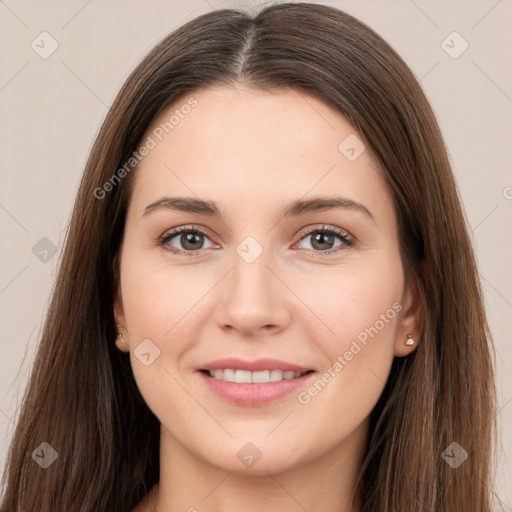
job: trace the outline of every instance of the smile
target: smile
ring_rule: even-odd
[[[213,369],[209,370],[201,370],[206,373],[212,378],[228,382],[233,382],[243,384],[256,384],[276,382],[284,380],[290,380],[298,378],[308,373],[312,372],[312,370],[301,372],[288,371],[279,369],[256,371],[252,372],[247,370],[235,369]]]
[[[284,371],[279,369],[251,371],[235,369],[216,369],[214,370],[202,370],[195,372],[200,378],[208,392],[220,399],[233,405],[250,407],[261,406],[290,396],[294,396],[309,384],[316,374],[312,369],[304,372]]]

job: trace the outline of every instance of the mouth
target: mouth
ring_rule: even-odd
[[[223,369],[202,369],[199,371],[211,378],[226,382],[231,382],[241,384],[262,384],[278,382],[285,380],[291,380],[298,379],[306,375],[314,372],[314,370],[299,371],[276,369],[270,369],[257,371],[253,371],[231,368]]]
[[[236,358],[228,358],[205,363],[196,369],[196,373],[205,386],[206,391],[212,396],[236,406],[261,406],[290,396],[309,384],[316,371],[296,364],[281,360],[267,358],[249,361]]]
[[[317,374],[315,370],[292,362],[273,358],[243,359],[236,357],[229,357],[223,359],[207,362],[195,368],[196,372],[200,377],[207,391],[216,397],[235,405],[250,406],[257,406],[266,404],[288,396],[305,386],[311,381],[312,375]]]

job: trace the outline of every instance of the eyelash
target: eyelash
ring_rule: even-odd
[[[323,226],[320,228],[315,228],[301,233],[299,241],[314,233],[325,233],[337,236],[344,244],[333,249],[323,251],[317,250],[311,250],[305,249],[307,253],[316,257],[321,257],[328,256],[334,253],[340,252],[349,248],[355,244],[355,240],[343,230],[330,226]],[[208,233],[198,227],[192,226],[182,226],[161,236],[158,240],[158,244],[175,255],[182,255],[193,256],[201,252],[203,249],[190,251],[180,250],[168,246],[164,247],[169,241],[178,235],[184,233],[190,233],[199,234],[210,238]]]

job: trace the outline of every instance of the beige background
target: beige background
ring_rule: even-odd
[[[20,399],[32,361],[57,266],[59,252],[45,263],[35,256],[31,248],[45,236],[60,250],[80,176],[94,137],[121,84],[138,61],[162,37],[197,15],[227,6],[247,6],[255,3],[214,0],[128,2],[84,1],[36,2],[7,0],[0,3],[0,29],[2,64],[0,69],[1,149],[0,225],[2,242],[0,283],[1,335],[0,380],[0,463],[2,467]],[[499,496],[512,510],[512,487],[504,484],[512,479],[511,460],[512,452],[512,346],[510,335],[512,308],[512,275],[511,271],[512,153],[512,70],[510,64],[512,0],[470,1],[339,1],[319,2],[341,8],[370,25],[398,51],[416,74],[433,106],[447,142],[477,252],[488,312],[497,350],[497,359],[502,456],[497,466]],[[455,30],[470,44],[467,50],[454,60],[442,49],[441,42]],[[44,30],[58,42],[57,50],[44,60],[30,46]],[[42,441],[34,438],[34,448]]]

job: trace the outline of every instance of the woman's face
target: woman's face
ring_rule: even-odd
[[[418,299],[412,285],[405,284],[393,204],[377,162],[358,134],[344,117],[317,98],[289,90],[272,93],[241,87],[206,88],[164,109],[142,139],[147,151],[137,170],[125,228],[120,264],[121,283],[115,301],[118,321],[129,350],[134,376],[145,401],[163,425],[162,438],[169,446],[180,447],[203,463],[230,471],[264,473],[297,467],[364,439],[368,417],[383,390],[394,356],[405,356],[415,348],[404,345],[407,334],[417,335]],[[214,378],[202,370],[213,370]]]

